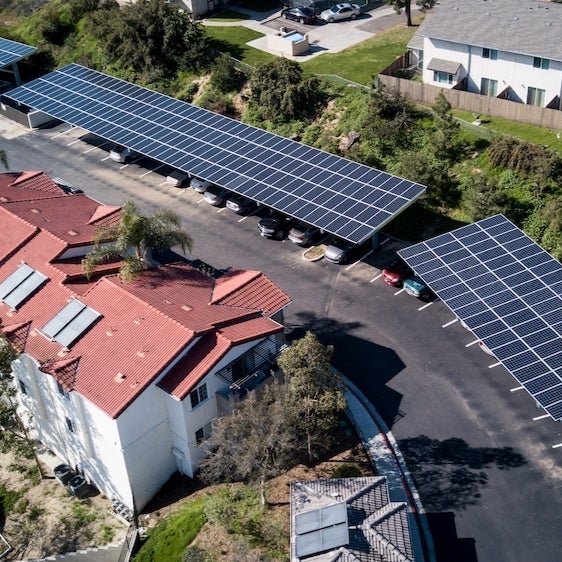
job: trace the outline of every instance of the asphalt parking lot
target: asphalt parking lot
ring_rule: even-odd
[[[194,240],[194,256],[218,268],[236,267],[263,270],[294,299],[286,311],[288,337],[295,337],[310,328],[335,347],[334,364],[363,390],[387,421],[411,466],[433,528],[440,562],[556,562],[562,547],[561,484],[562,427],[545,416],[502,366],[490,367],[495,361],[479,349],[473,337],[457,323],[442,302],[421,302],[386,284],[379,278],[381,268],[391,262],[399,243],[390,239],[363,261],[341,266],[324,261],[306,262],[301,257],[302,249],[288,242],[269,241],[257,235],[257,216],[241,217],[224,208],[214,208],[204,202],[202,196],[190,189],[179,189],[165,184],[169,169],[144,159],[125,165],[108,160],[109,144],[63,124],[52,129],[30,132],[8,139],[0,137],[0,148],[7,152],[10,171],[41,169],[72,184],[104,204],[122,204],[125,199],[134,199],[144,210],[162,206],[176,209]]]

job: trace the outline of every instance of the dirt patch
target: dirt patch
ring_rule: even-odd
[[[79,499],[70,495],[65,487],[53,477],[44,478],[37,483],[34,477],[37,473],[37,469],[33,461],[17,460],[11,453],[1,454],[0,475],[0,484],[15,497],[13,506],[5,516],[5,521],[0,521],[0,531],[14,549],[4,560],[14,560],[26,558],[35,558],[119,542],[125,536],[126,526],[110,514],[111,502],[92,488],[84,499]],[[45,474],[53,474],[49,468],[45,467]]]

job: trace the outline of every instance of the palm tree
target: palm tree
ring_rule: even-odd
[[[124,263],[120,270],[120,278],[126,281],[133,279],[143,270],[148,268],[151,264],[151,254],[153,250],[169,249],[173,246],[180,246],[184,252],[192,249],[192,237],[181,228],[180,217],[172,211],[164,209],[159,209],[152,213],[147,215],[142,214],[135,203],[128,201],[123,206],[121,219],[119,224],[100,228],[96,234],[93,250],[83,259],[82,264],[85,273],[88,279],[97,266],[117,258],[124,258]]]

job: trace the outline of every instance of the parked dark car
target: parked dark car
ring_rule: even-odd
[[[271,212],[268,216],[261,218],[258,224],[258,229],[261,236],[268,238],[274,238],[280,240],[286,238],[287,234],[294,222],[292,218],[276,212]]]
[[[81,475],[75,475],[68,483],[68,489],[72,495],[80,498],[85,496],[89,490],[89,486],[85,478]]]
[[[321,231],[316,227],[302,223],[299,223],[292,228],[289,232],[288,237],[290,241],[298,245],[303,246],[307,245],[312,244],[320,239],[322,235]]]
[[[285,9],[281,12],[282,17],[291,20],[300,22],[302,24],[312,24],[316,23],[316,17],[315,13],[313,9],[309,7],[300,6],[296,6],[291,8]]]
[[[226,199],[226,207],[238,214],[242,215],[247,214],[254,210],[256,206],[255,202],[247,198],[240,195],[234,194],[230,194]]]
[[[206,202],[216,207],[223,206],[228,193],[225,189],[219,187],[214,185],[210,185],[204,192],[204,198]]]
[[[59,480],[62,484],[66,485],[75,475],[74,471],[72,469],[69,465],[65,464],[59,464],[54,469],[54,474],[57,480]]]
[[[407,264],[403,260],[397,259],[388,266],[382,270],[382,277],[384,281],[390,285],[398,287],[402,286],[407,277],[411,275],[411,271]]]

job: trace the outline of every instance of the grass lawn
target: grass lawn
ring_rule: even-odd
[[[325,53],[301,64],[303,69],[307,74],[333,74],[364,85],[371,85],[373,77],[406,51],[406,46],[417,28],[407,28],[405,24],[401,24],[339,53]]]
[[[547,146],[562,153],[562,141],[556,137],[557,131],[543,128],[533,125],[508,120],[497,117],[487,116],[482,116],[482,122],[481,127],[486,128],[497,133],[501,133],[536,144]],[[452,113],[461,119],[468,122],[472,122],[475,118],[472,112],[454,109]]]
[[[204,29],[212,40],[214,48],[252,66],[257,66],[275,60],[277,57],[264,51],[247,46],[245,43],[263,36],[262,34],[248,28],[240,26],[230,26],[226,27],[216,26],[208,26]]]

